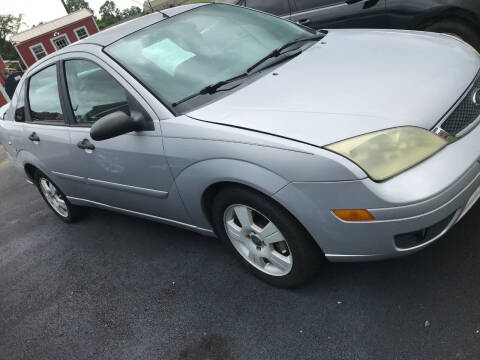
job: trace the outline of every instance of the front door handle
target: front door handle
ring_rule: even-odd
[[[39,142],[40,140],[39,136],[35,133],[37,132],[32,132],[34,133],[31,133],[28,137],[29,140],[35,142]]]
[[[95,148],[95,146],[87,139],[83,139],[83,140],[77,143],[77,147],[84,150],[92,150],[92,152]]]
[[[304,25],[308,25],[311,21],[310,19],[306,18],[302,19],[301,19],[296,22],[299,24]]]

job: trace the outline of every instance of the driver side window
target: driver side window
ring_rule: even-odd
[[[65,70],[68,92],[76,124],[92,124],[104,116],[120,110],[130,116],[130,110],[125,90],[116,81],[113,77],[104,70],[92,62],[87,60],[69,60],[65,62]]]

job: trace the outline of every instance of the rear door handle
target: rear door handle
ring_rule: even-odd
[[[301,19],[296,22],[300,24],[303,25],[308,25],[311,21],[310,19],[306,18],[302,19]]]
[[[34,132],[32,133],[28,136],[29,140],[35,142],[39,142],[40,140],[39,136],[35,133],[37,132]]]
[[[87,139],[83,139],[83,140],[77,143],[77,147],[84,150],[92,150],[92,152],[95,148],[95,146]]]
[[[378,4],[379,0],[346,0],[345,3],[349,5],[356,4],[354,3],[364,2],[363,10],[364,9],[368,9]]]

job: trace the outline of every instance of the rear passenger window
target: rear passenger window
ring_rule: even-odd
[[[130,111],[125,90],[119,85],[113,77],[100,67],[90,61],[84,60],[69,60],[65,62],[65,69],[67,82],[67,86],[75,121],[78,124],[92,124],[99,119],[104,116],[117,111],[121,111],[130,116]]]
[[[269,13],[277,15],[286,15],[290,13],[289,5],[288,4],[288,0],[246,0],[245,5],[248,7],[259,10]]]
[[[28,95],[31,118],[33,122],[63,123],[63,116],[58,88],[56,66],[53,65],[30,77]]]
[[[15,107],[14,116],[14,120],[17,122],[25,122],[25,89],[23,83],[22,86],[18,91],[17,99]]]

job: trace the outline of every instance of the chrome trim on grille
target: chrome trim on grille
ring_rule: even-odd
[[[480,80],[480,72],[479,72],[456,103],[454,104],[444,116],[431,131],[443,137],[448,132],[444,130],[442,126],[448,121],[450,120],[453,114],[467,99],[471,95],[474,97],[471,101],[476,105],[475,99],[477,94],[475,91],[472,95],[472,90],[476,87],[478,87],[478,83]],[[478,116],[464,128],[455,134],[451,135],[450,141],[453,141],[465,135],[476,127],[480,122],[480,116]]]
[[[473,103],[478,106],[480,106],[480,87],[476,89],[475,89],[473,94],[472,97]]]
[[[447,140],[449,140],[449,138],[453,137],[453,136],[444,130],[438,127],[434,129],[433,132],[439,136]]]
[[[456,135],[456,138],[459,138],[464,136],[472,130],[479,124],[480,120],[480,116],[478,116],[473,122],[461,131]]]

